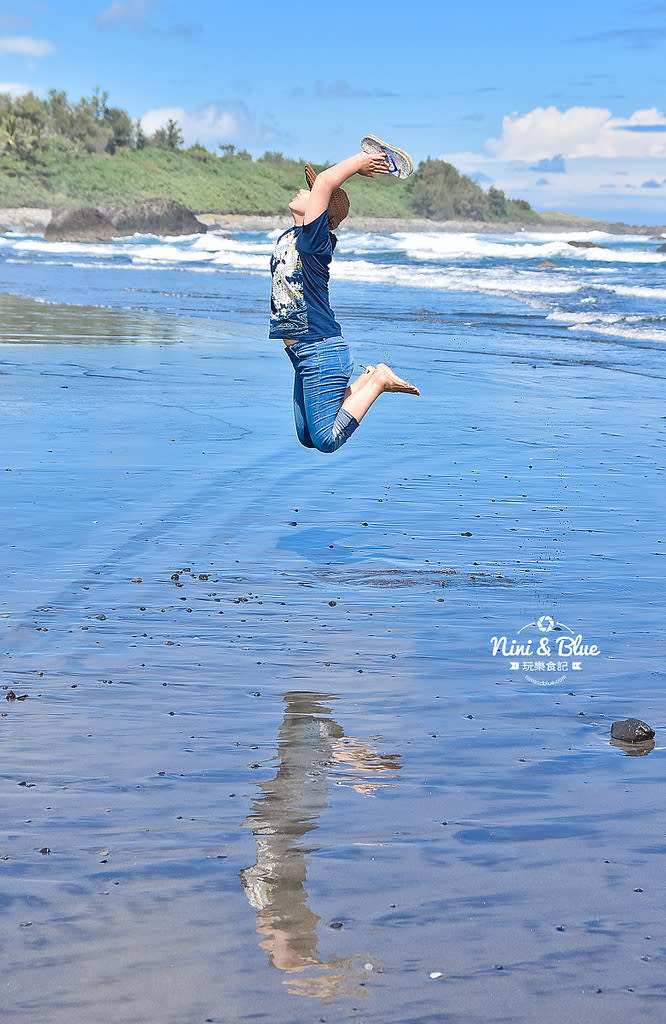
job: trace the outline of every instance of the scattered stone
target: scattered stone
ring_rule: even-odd
[[[654,730],[644,722],[635,718],[628,719],[614,722],[611,728],[611,737],[616,740],[626,743],[642,743],[653,739],[655,735]]]

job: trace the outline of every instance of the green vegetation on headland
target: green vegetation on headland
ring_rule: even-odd
[[[29,93],[16,98],[0,92],[0,207],[62,207],[82,204],[129,203],[153,197],[172,198],[199,212],[272,215],[284,213],[295,191],[304,185],[303,163],[269,151],[256,161],[246,152],[221,143],[218,155],[197,143],[185,150],[177,122],[171,121],[148,137],[123,109],[108,106],[108,94],[97,91],[74,104],[65,93],[51,90],[46,100]],[[406,182],[379,176],[372,180],[356,176],[346,184],[354,216],[451,220],[538,222],[540,218],[525,200],[507,198],[503,192],[491,186],[487,191],[446,161],[427,159]]]

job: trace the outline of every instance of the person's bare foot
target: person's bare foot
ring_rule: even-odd
[[[346,397],[356,393],[368,384],[371,376],[375,369],[374,365],[369,365],[364,367],[359,377],[349,384],[346,393]]]
[[[386,364],[380,363],[375,367],[372,375],[382,386],[382,391],[384,392],[412,394],[419,397],[420,393],[418,388],[396,375]]]

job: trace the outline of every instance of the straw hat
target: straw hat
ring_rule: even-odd
[[[343,189],[336,187],[331,196],[328,207],[328,222],[329,230],[335,230],[348,214],[350,209],[349,199],[346,193]],[[308,188],[312,189],[315,180],[317,176],[311,165],[305,164],[305,175]]]

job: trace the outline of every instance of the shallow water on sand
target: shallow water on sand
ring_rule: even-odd
[[[397,369],[422,387],[420,400],[388,395],[334,459],[302,450],[292,435],[289,361],[255,334],[252,312],[230,318],[50,305],[0,295],[0,373],[2,377],[3,684],[22,700],[2,700],[2,792],[6,834],[0,842],[5,1012],[16,1022],[370,1021],[374,1022],[663,1020],[665,1011],[663,893],[664,410],[662,356],[648,345],[566,336],[516,307],[491,320],[457,307],[405,317],[391,329]],[[574,634],[601,653],[552,659],[568,668],[536,668],[538,658],[492,656],[492,637],[552,639]],[[348,329],[368,363],[387,356],[382,313],[350,285],[344,292]],[[634,758],[609,744],[611,721],[633,715],[657,728],[656,747]]]

